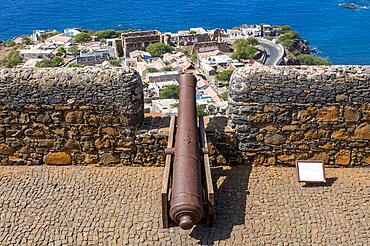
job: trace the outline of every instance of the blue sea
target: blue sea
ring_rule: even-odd
[[[370,0],[349,0],[362,8],[354,10],[348,9],[338,6],[345,1],[337,0],[228,0],[200,0],[188,1],[170,0],[71,0],[67,1],[59,0],[0,0],[0,40],[9,39],[17,35],[30,33],[35,29],[48,29],[53,28],[61,31],[67,27],[76,27],[96,30],[109,28],[114,29],[158,29],[162,31],[173,31],[201,26],[209,29],[217,27],[228,28],[245,24],[255,24],[264,23],[280,25],[290,24],[305,39],[310,40],[310,46],[317,49],[319,55],[327,58],[336,64],[370,64],[370,8]]]

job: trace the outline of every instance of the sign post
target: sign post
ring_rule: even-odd
[[[322,161],[314,160],[297,160],[296,163],[297,172],[298,180],[299,182],[316,183],[325,183],[326,181],[324,166],[323,162]]]

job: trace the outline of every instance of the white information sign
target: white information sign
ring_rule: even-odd
[[[298,180],[301,182],[326,182],[324,168],[324,166],[322,161],[317,161],[313,160],[311,161],[297,161],[296,163],[298,176]]]

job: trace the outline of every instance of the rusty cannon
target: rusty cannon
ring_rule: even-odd
[[[195,76],[188,74],[183,74],[180,78],[180,91],[179,98],[178,117],[171,117],[169,137],[166,152],[166,160],[162,190],[162,211],[163,227],[167,228],[173,223],[177,224],[184,230],[190,229],[201,221],[205,221],[210,225],[212,224],[214,209],[214,194],[211,176],[206,135],[204,127],[204,123],[203,116],[196,117],[196,80]]]

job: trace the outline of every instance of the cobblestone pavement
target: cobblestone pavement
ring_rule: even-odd
[[[112,168],[88,167],[44,167],[0,167],[0,245],[197,245],[370,245],[370,169],[328,169],[329,184],[325,186],[303,187],[297,182],[295,168],[252,168],[242,167],[213,169],[214,180],[217,184],[216,211],[215,227],[196,226],[192,231],[182,231],[177,228],[161,229],[160,188],[162,180],[162,168],[134,168],[130,167]]]

